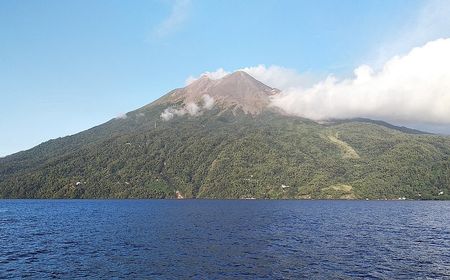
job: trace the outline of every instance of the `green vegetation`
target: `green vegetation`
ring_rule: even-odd
[[[360,158],[356,151],[349,145],[345,142],[339,139],[338,133],[337,132],[335,136],[331,135],[328,135],[328,139],[332,142],[336,144],[340,149],[342,153],[343,158],[346,159],[358,159]]]
[[[408,133],[382,124],[363,120],[345,121],[323,125],[304,119],[267,112],[257,116],[241,114],[234,115],[231,109],[220,112],[217,108],[197,117],[177,117],[164,123],[159,116],[166,106],[155,104],[127,114],[127,118],[112,120],[105,124],[75,135],[46,142],[30,150],[0,159],[0,197],[5,198],[175,198],[177,190],[186,198],[273,198],[396,199],[403,197],[410,199],[450,199],[450,138],[433,135]]]

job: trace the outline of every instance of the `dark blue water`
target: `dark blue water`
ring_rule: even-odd
[[[450,279],[450,202],[338,201],[194,201],[134,200],[112,201],[76,200],[0,200],[0,278],[87,278],[106,279],[117,278],[154,279],[293,279],[304,278],[327,279],[352,279],[356,278],[377,279]]]

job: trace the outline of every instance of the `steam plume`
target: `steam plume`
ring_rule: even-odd
[[[171,120],[172,119],[177,116],[182,116],[186,115],[195,116],[201,115],[205,110],[209,110],[213,108],[215,102],[213,97],[210,96],[206,94],[202,96],[202,103],[198,104],[191,102],[180,108],[176,108],[172,107],[167,108],[162,112],[160,116],[162,120],[167,121]]]

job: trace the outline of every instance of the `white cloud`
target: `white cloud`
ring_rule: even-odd
[[[168,121],[172,119],[174,116],[173,112],[170,110],[173,108],[167,108],[161,113],[160,117],[165,121]]]
[[[337,118],[365,117],[383,119],[388,121],[413,122],[443,124],[450,124],[450,39],[440,39],[428,43],[421,47],[415,48],[403,56],[396,56],[387,61],[379,72],[366,65],[361,66],[354,70],[355,77],[349,79],[339,80],[331,76],[309,88],[291,88],[283,92],[281,96],[274,99],[272,103],[290,113],[312,119],[319,120]]]
[[[175,0],[172,2],[172,6],[170,15],[166,18],[154,28],[154,32],[158,37],[162,37],[166,36],[174,31],[180,27],[187,19],[189,14],[189,10],[191,5],[191,0]]]
[[[170,120],[176,116],[182,116],[188,113],[188,112],[184,107],[179,109],[172,107],[168,107],[170,108],[167,108],[162,112],[160,117],[164,120],[166,121]]]
[[[127,118],[127,114],[120,114],[114,119],[126,119]]]
[[[241,68],[234,71],[244,71],[251,75],[251,76],[267,85],[280,89],[287,89],[293,87],[304,87],[312,85],[317,79],[310,73],[298,73],[296,70],[275,65],[272,65],[268,67],[262,64],[256,66]],[[186,79],[186,85],[190,84],[201,77],[206,76],[211,79],[214,80],[220,79],[231,73],[221,68],[211,72],[207,71],[196,77],[191,76]]]
[[[203,73],[199,76],[198,77],[190,76],[186,79],[185,84],[188,85],[195,81],[203,76],[205,76],[213,80],[215,80],[220,79],[229,74],[231,73],[226,71],[222,68],[220,68],[215,71],[211,72],[208,71]]]
[[[187,114],[191,116],[197,116],[203,114],[204,111],[212,109],[214,105],[214,98],[208,95],[203,95],[202,98],[203,104],[199,105],[195,103],[191,102],[180,108],[176,108],[172,107],[167,108],[162,112],[160,116],[162,120],[167,121],[171,120],[172,119],[176,116],[183,116]]]
[[[315,80],[314,76],[309,73],[298,73],[296,70],[274,65],[267,67],[261,64],[257,66],[251,67],[245,67],[238,70],[244,71],[251,75],[251,76],[269,86],[283,90],[288,89],[294,87],[304,87],[312,85]]]
[[[215,102],[213,97],[210,96],[206,94],[202,96],[203,102],[203,108],[207,110],[209,110],[213,108]]]
[[[185,109],[189,115],[194,116],[198,115],[199,114],[201,109],[197,104],[193,103],[188,103],[185,107]]]

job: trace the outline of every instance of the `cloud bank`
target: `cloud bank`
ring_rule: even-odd
[[[273,99],[273,105],[281,108],[289,113],[315,120],[319,120],[360,117],[376,118],[390,121],[427,123],[436,124],[450,124],[450,39],[440,39],[428,43],[424,46],[415,48],[403,56],[396,56],[386,62],[380,71],[376,72],[369,66],[363,65],[355,69],[353,78],[340,80],[331,76],[307,89],[293,88],[286,90],[278,97]]]
[[[172,119],[177,116],[182,116],[186,115],[195,116],[201,115],[204,111],[209,110],[213,108],[215,103],[214,98],[206,94],[202,96],[202,103],[198,104],[191,102],[180,108],[171,107],[167,108],[162,112],[160,116],[162,120],[167,121],[171,120]]]
[[[444,126],[450,124],[450,38],[431,41],[420,47],[416,47],[404,55],[392,57],[377,70],[367,65],[361,65],[355,69],[353,77],[343,79],[339,79],[332,75],[322,80],[316,79],[309,73],[304,74],[292,69],[274,65],[267,67],[263,65],[238,69],[248,73],[258,80],[268,85],[282,90],[281,94],[273,98],[272,105],[278,107],[291,114],[315,120],[343,119],[360,117],[378,119],[400,124],[423,125],[427,124]],[[199,76],[205,75],[212,79],[219,79],[230,73],[220,67],[217,71],[203,73]],[[189,83],[198,79],[191,76],[186,82]]]

